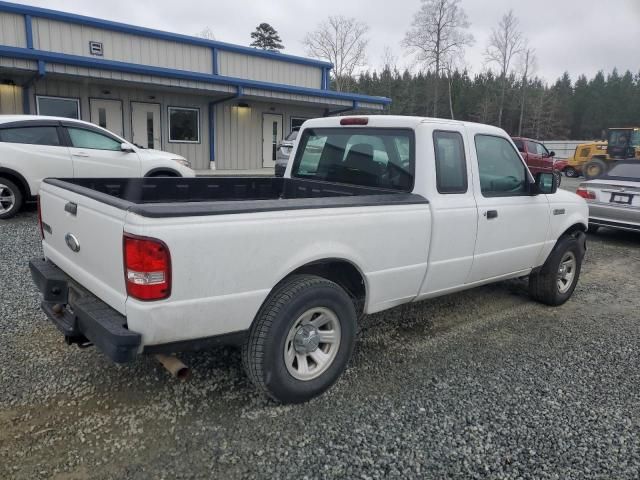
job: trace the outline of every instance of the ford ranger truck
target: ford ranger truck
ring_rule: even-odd
[[[532,176],[509,136],[499,128],[478,124],[426,118],[391,116],[355,116],[314,119],[303,124],[284,177],[228,178],[45,179],[41,187],[39,212],[44,258],[30,260],[31,275],[43,298],[42,309],[70,344],[94,345],[114,362],[129,362],[144,354],[170,354],[222,344],[241,345],[244,368],[254,384],[272,398],[283,403],[303,402],[328,389],[345,369],[354,348],[357,320],[364,315],[506,279],[529,276],[530,297],[549,306],[561,305],[570,298],[576,286],[586,248],[587,202],[573,193],[557,189],[557,181],[551,172]]]

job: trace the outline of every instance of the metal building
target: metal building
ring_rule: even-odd
[[[295,126],[310,118],[358,108],[381,110],[391,101],[387,98],[337,92],[329,89],[329,74],[332,64],[320,61],[61,12],[0,1],[0,114],[20,113],[65,116],[86,120],[107,128],[141,146],[175,152],[188,158],[196,169],[255,169],[274,166],[276,144]]]

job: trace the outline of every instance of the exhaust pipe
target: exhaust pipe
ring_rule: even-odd
[[[177,357],[168,355],[160,354],[156,354],[155,357],[162,365],[173,377],[183,381],[188,379],[191,373],[189,367],[187,366],[180,360]]]

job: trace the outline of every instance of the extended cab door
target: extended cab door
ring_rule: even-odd
[[[438,125],[430,134],[423,137],[428,146],[424,161],[429,163],[427,170],[428,197],[432,208],[432,233],[429,257],[429,267],[418,298],[424,298],[462,287],[469,276],[472,265],[478,225],[478,214],[472,181],[471,168],[469,168],[470,148],[464,125]],[[430,164],[432,157],[435,165]]]
[[[474,136],[475,167],[478,174],[474,177],[474,186],[475,196],[478,207],[478,228],[473,265],[469,279],[469,283],[477,282],[516,273],[535,267],[548,233],[549,225],[549,205],[546,195],[529,195],[529,184],[532,179],[520,155],[507,138],[479,131]]]
[[[78,124],[70,123],[64,125],[67,133],[74,169],[75,178],[92,177],[141,177],[140,159],[135,151],[127,152],[121,150],[121,140],[98,129],[94,129]]]

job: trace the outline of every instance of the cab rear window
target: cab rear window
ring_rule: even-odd
[[[292,169],[293,177],[359,185],[405,191],[409,191],[413,188],[415,167],[414,135],[412,130],[400,129],[356,128],[307,128],[302,133]]]

